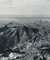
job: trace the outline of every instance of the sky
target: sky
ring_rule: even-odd
[[[0,0],[0,15],[17,15],[28,16],[41,15],[50,15],[50,0]]]

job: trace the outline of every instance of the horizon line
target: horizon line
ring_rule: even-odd
[[[8,15],[0,15],[0,17],[50,17],[50,15],[12,15],[6,14]]]

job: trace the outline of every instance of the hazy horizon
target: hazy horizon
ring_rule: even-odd
[[[11,17],[2,17],[4,16],[0,17],[0,22],[4,22],[2,21],[6,22],[4,21],[8,22],[6,21],[10,22],[14,21],[19,22],[31,22],[29,23],[36,21],[50,21],[50,17],[39,16],[29,17],[18,17],[20,16],[16,17],[17,16]]]
[[[30,21],[31,22],[31,21],[34,21],[34,19],[30,18],[29,17],[43,17],[44,18],[45,17],[45,18],[48,18],[47,21],[49,21],[49,18],[50,18],[50,0],[0,0],[0,20],[2,20],[2,21],[14,21],[15,20],[15,21],[21,21],[22,22],[22,21]],[[20,18],[18,19],[16,17],[21,17],[21,19]],[[26,20],[24,17],[28,17]],[[15,18],[14,17],[15,17]],[[23,18],[23,19],[22,19]],[[35,19],[36,20],[36,19]],[[37,19],[38,20],[38,19]],[[41,20],[41,19],[40,20]]]

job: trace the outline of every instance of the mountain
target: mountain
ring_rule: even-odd
[[[32,52],[33,47],[34,48],[33,53],[34,53],[34,50],[36,49],[36,51],[35,52],[38,51],[38,49],[42,49],[44,48],[47,47],[46,50],[48,47],[50,47],[50,23],[46,21],[44,22],[44,21],[38,21],[33,23],[24,23],[24,24],[20,24],[20,23],[12,22],[4,25],[4,27],[0,27],[0,53],[3,53],[7,51],[7,52],[10,52],[10,51],[17,51],[17,50],[14,50],[15,47],[17,47],[20,48],[20,50],[25,50],[25,52],[29,53]],[[26,50],[25,50],[26,49]]]

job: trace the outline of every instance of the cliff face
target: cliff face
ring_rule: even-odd
[[[40,47],[40,46],[44,45],[44,42],[47,41],[49,45],[50,45],[49,43],[50,41],[49,34],[50,36],[50,24],[47,23],[47,25],[45,21],[45,23],[41,23],[40,22],[36,23],[24,24],[16,24],[18,23],[14,24],[16,23],[12,24],[14,23],[10,23],[6,25],[5,26],[5,27],[0,28],[0,53],[10,49],[14,47],[15,46],[20,45],[18,44],[22,43],[26,42],[26,45],[28,41],[29,42],[33,44],[35,44],[36,47]],[[47,43],[46,44],[47,46]],[[49,41],[49,42],[48,42],[48,41]]]

